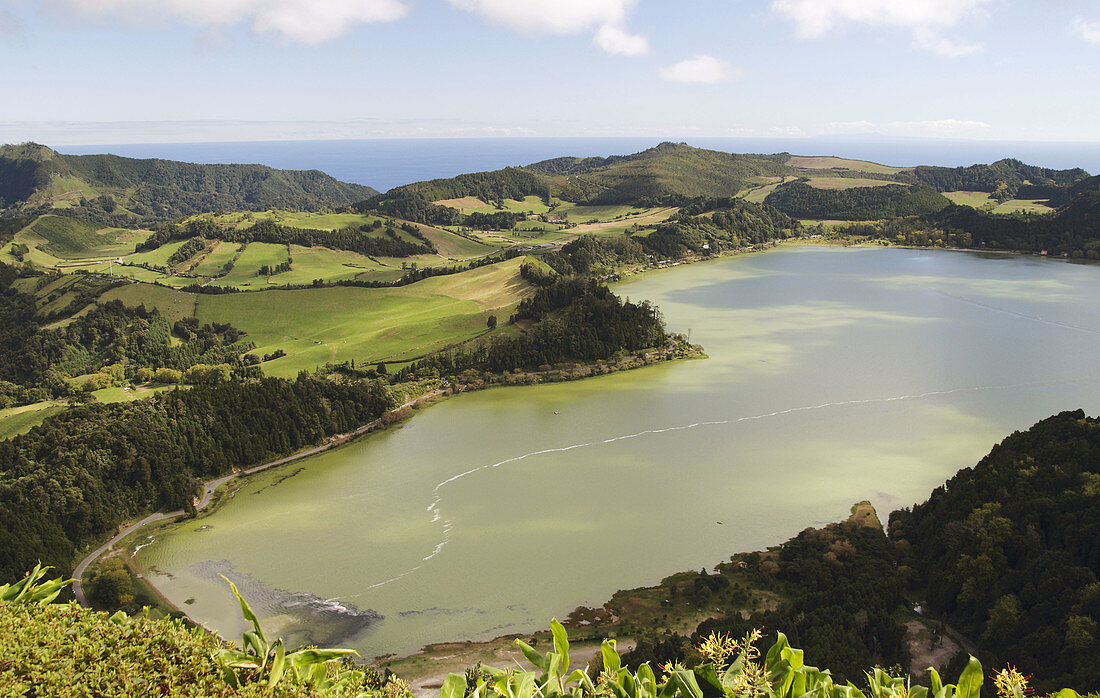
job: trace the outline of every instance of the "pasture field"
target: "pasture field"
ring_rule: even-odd
[[[165,274],[154,270],[150,270],[142,267],[117,264],[113,266],[113,277],[123,278],[146,283],[152,283],[156,281],[166,281],[169,277]],[[101,272],[107,272],[106,267],[97,269]],[[191,283],[193,279],[188,279],[187,282]]]
[[[146,283],[134,283],[112,289],[101,295],[99,301],[105,303],[111,300],[119,300],[128,306],[133,307],[144,304],[147,308],[155,308],[172,323],[184,318],[195,316],[200,294],[178,292],[169,288]]]
[[[243,246],[241,243],[217,241],[194,268],[192,272],[199,276],[214,277],[220,275],[225,265],[239,254]]]
[[[985,192],[959,191],[945,192],[942,194],[956,205],[963,205],[978,209],[989,208],[995,207],[997,204],[996,200],[992,199],[989,193]]]
[[[764,199],[778,187],[782,184],[795,179],[794,177],[769,177],[767,182],[763,182],[751,188],[739,192],[737,196],[753,203],[763,203]]]
[[[198,296],[197,316],[201,322],[228,322],[245,331],[257,347],[253,352],[262,355],[282,348],[288,356],[262,364],[266,374],[293,378],[299,370],[311,370],[326,363],[354,360],[358,363],[409,360],[446,345],[475,337],[486,331],[486,318],[492,313],[505,320],[512,308],[532,288],[518,275],[522,257],[455,275],[436,277],[401,288],[376,289],[341,287]]]
[[[433,243],[441,256],[451,259],[468,259],[492,253],[496,247],[472,240],[451,231],[421,224],[416,224],[421,233]]]
[[[1015,199],[1006,202],[995,207],[992,211],[995,214],[1027,213],[1044,214],[1052,213],[1054,209],[1047,205],[1047,200],[1023,200]]]
[[[547,213],[550,209],[539,196],[527,196],[523,200],[507,199],[502,201],[502,209],[477,197],[466,197],[435,201],[435,204],[454,208],[464,214],[475,213],[482,213],[487,214],[502,211],[507,211],[517,213]]]
[[[350,226],[359,226],[372,223],[376,220],[385,220],[378,217],[355,213],[319,213],[287,211],[275,209],[261,212],[238,211],[221,214],[203,214],[192,217],[194,219],[207,219],[224,226],[239,230],[247,229],[259,221],[271,220],[289,227],[324,230],[335,230]]]
[[[629,204],[596,206],[580,205],[567,202],[561,202],[551,209],[551,215],[563,216],[569,223],[607,222],[651,215],[654,211],[663,210],[654,208],[640,208]]]
[[[185,244],[186,240],[173,241],[155,249],[143,252],[131,254],[123,258],[124,262],[132,264],[148,264],[161,267],[168,267],[168,259],[181,247]]]
[[[0,409],[0,440],[5,440],[26,432],[43,421],[48,417],[63,411],[67,408],[65,404],[51,401],[46,401],[23,406]]]
[[[151,231],[114,228],[100,228],[96,225],[56,215],[45,215],[39,217],[13,236],[11,243],[3,247],[2,262],[11,263],[17,261],[11,254],[11,245],[24,244],[30,249],[23,257],[39,266],[57,267],[71,261],[105,259],[132,253],[135,246],[149,235]]]
[[[859,178],[824,176],[817,176],[815,177],[809,177],[807,183],[812,187],[827,190],[844,190],[854,188],[875,187],[900,184],[897,182],[886,180]]]
[[[288,260],[288,246],[281,244],[251,242],[247,244],[231,271],[226,275],[216,280],[214,284],[218,286],[232,286],[242,288],[264,288],[270,285],[278,285],[284,283],[279,279],[280,275],[269,277],[257,275],[260,267],[265,265],[273,267]]]
[[[807,169],[828,169],[841,168],[859,172],[892,175],[914,168],[908,167],[899,167],[884,165],[867,161],[846,159],[833,156],[791,156],[785,164],[792,167]]]
[[[271,281],[280,285],[310,284],[315,279],[334,281],[361,278],[365,280],[389,280],[400,276],[400,267],[394,268],[385,266],[366,256],[353,252],[333,250],[325,247],[305,247],[291,244],[290,253],[293,261],[291,270],[272,277]]]

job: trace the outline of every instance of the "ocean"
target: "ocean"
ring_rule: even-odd
[[[199,163],[256,163],[282,169],[318,169],[344,181],[368,185],[381,191],[412,182],[528,164],[560,156],[602,156],[631,154],[658,144],[659,138],[623,138],[396,139],[87,145],[58,147],[59,152],[74,154],[111,153],[127,157],[167,159]],[[1092,173],[1100,172],[1100,143],[964,141],[959,140],[856,138],[685,138],[691,146],[744,154],[788,152],[801,155],[832,155],[900,166],[924,164],[929,165],[956,166],[992,162],[1005,157],[1014,157],[1030,164],[1061,169],[1080,167]]]

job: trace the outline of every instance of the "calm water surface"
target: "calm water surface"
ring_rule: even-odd
[[[218,573],[237,581],[272,627],[299,640],[357,647],[365,656],[412,652],[432,641],[480,639],[541,628],[581,604],[602,604],[616,589],[650,584],[675,571],[714,565],[732,554],[781,542],[807,526],[838,520],[856,500],[870,499],[882,513],[920,501],[960,467],[972,465],[1007,434],[1066,408],[1100,414],[1100,268],[1034,258],[895,249],[786,248],[768,253],[648,273],[617,285],[617,293],[658,303],[671,329],[690,333],[711,357],[567,384],[491,390],[457,397],[424,411],[403,427],[249,480],[230,504],[208,518],[160,531],[135,556],[166,595],[206,625],[233,637],[243,629],[238,609]]]

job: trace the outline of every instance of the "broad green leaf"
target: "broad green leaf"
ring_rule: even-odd
[[[621,667],[621,659],[617,651],[617,644],[615,639],[605,639],[601,646],[601,653],[603,662],[604,670],[613,673],[617,673]]]
[[[450,673],[443,682],[440,692],[440,698],[464,698],[467,686],[466,676],[464,674]]]
[[[704,698],[704,695],[696,680],[694,673],[688,670],[676,670],[671,673],[669,683],[681,694],[683,698]]]
[[[528,644],[522,640],[517,639],[513,642],[521,651],[527,660],[537,668],[544,672],[549,671],[549,662],[548,658],[544,657]]]
[[[569,671],[569,644],[567,632],[562,624],[556,619],[552,619],[551,624],[551,630],[553,635],[555,650],[562,658],[561,670],[564,674]]]
[[[931,692],[932,696],[937,697],[943,692],[943,686],[941,678],[937,670],[933,667],[929,667]]]
[[[783,659],[782,654],[783,650],[789,646],[788,640],[782,632],[777,633],[777,640],[767,652],[765,660],[765,668],[770,669],[777,664]]]
[[[955,698],[980,698],[980,693],[983,681],[983,671],[979,660],[972,656],[970,660],[960,676],[955,693]]]
[[[286,668],[285,663],[285,646],[282,639],[277,639],[274,645],[275,649],[275,655],[272,662],[268,683],[268,687],[272,688],[278,684],[282,677]]]

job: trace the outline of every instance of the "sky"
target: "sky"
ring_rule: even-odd
[[[299,0],[0,0],[0,143],[33,140],[59,145],[189,141],[503,136],[818,137],[829,135],[1043,141],[1100,142],[1100,4],[1093,0]]]

